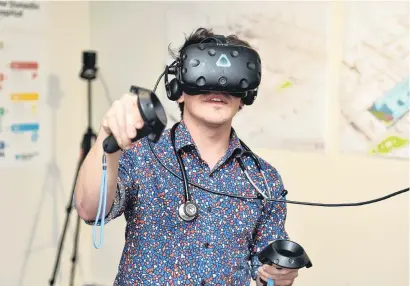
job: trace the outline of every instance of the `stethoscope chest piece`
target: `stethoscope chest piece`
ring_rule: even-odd
[[[196,218],[196,217],[198,213],[198,209],[197,205],[193,202],[191,201],[189,201],[185,203],[180,205],[179,210],[178,210],[180,218],[185,221],[191,221]]]

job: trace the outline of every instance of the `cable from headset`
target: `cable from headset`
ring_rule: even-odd
[[[169,68],[174,67],[176,63],[177,65],[177,60],[173,61],[169,66],[166,66],[166,67],[163,72],[162,72],[158,78],[153,90],[153,93],[155,93],[159,83],[162,77],[168,72]]]
[[[158,78],[153,90],[154,94],[155,93],[158,85],[161,79],[165,74],[166,73],[166,69],[160,74],[159,78]]]
[[[192,182],[188,182],[188,184],[210,193],[234,198],[250,200],[263,200],[280,203],[296,204],[303,205],[313,206],[330,207],[341,207],[356,206],[360,206],[378,202],[409,191],[409,187],[404,189],[390,194],[376,199],[354,203],[339,203],[335,204],[323,203],[305,202],[286,200],[281,200],[277,199],[267,198],[256,196],[250,197],[252,196],[243,196],[224,193],[208,189],[197,184]],[[148,144],[154,156],[159,163],[169,172],[173,175],[183,181],[183,178],[168,168],[159,158],[153,150],[152,143],[148,141]]]
[[[283,201],[271,199],[266,199],[269,201],[283,202],[293,204],[307,205],[312,206],[333,207],[345,207],[360,206],[374,203],[391,198],[392,197],[399,195],[406,192],[409,192],[409,188],[405,188],[405,189],[400,190],[379,198],[355,203],[343,203],[331,204],[321,203],[303,202],[287,200],[283,200]]]

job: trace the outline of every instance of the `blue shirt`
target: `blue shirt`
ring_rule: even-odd
[[[112,207],[106,218],[107,222],[124,214],[126,221],[126,230],[125,243],[114,285],[250,285],[251,278],[256,279],[257,268],[261,265],[255,255],[275,239],[289,239],[285,230],[286,208],[285,203],[263,202],[259,200],[246,200],[213,194],[194,187],[189,187],[193,199],[199,207],[199,216],[189,223],[181,220],[178,215],[178,208],[184,201],[183,182],[166,170],[157,160],[152,153],[146,138],[142,138],[130,149],[123,152],[120,158],[116,197]],[[229,147],[226,153],[211,171],[208,165],[201,159],[195,144],[182,120],[176,131],[176,149],[182,151],[182,157],[187,173],[188,180],[209,189],[230,194],[245,196],[256,196],[257,192],[247,179],[234,157],[244,149],[234,131],[232,132]],[[172,145],[169,130],[165,130],[160,140],[153,145],[153,149],[161,161],[170,169],[182,177]],[[279,199],[283,190],[282,180],[275,168],[259,157],[273,197]],[[265,191],[262,176],[253,162],[249,157],[243,157],[244,163],[248,167],[250,176],[263,192]],[[95,222],[87,221],[89,225]]]

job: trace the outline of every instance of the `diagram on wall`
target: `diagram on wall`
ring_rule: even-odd
[[[232,9],[232,2],[202,2],[176,4],[174,8],[168,11],[166,17],[167,45],[171,44],[171,48],[176,49],[183,45],[184,37],[199,27],[212,28],[216,34],[235,34],[247,41],[259,52],[262,60],[262,80],[256,102],[240,111],[232,124],[242,140],[254,148],[273,148],[295,150],[323,151],[324,147],[326,86],[326,35],[328,4],[324,2],[302,2],[288,3],[284,1],[256,3],[252,6],[245,2],[235,2],[235,9]],[[171,120],[170,125],[181,118],[176,104],[164,99],[164,103]]]
[[[356,2],[346,2],[346,13],[343,58],[340,83],[340,100],[342,112],[341,141],[342,151],[392,158],[408,158],[410,153],[409,142],[409,110],[410,96],[409,69],[410,65],[409,52],[409,22],[410,16],[408,3],[399,1],[387,2]],[[372,13],[368,13],[371,9]]]
[[[37,162],[43,158],[43,154],[47,151],[49,139],[48,132],[47,110],[43,99],[46,86],[46,77],[48,50],[47,39],[43,32],[45,18],[39,3],[28,3],[8,1],[1,1],[0,8],[0,164],[10,166],[11,163],[18,163]]]

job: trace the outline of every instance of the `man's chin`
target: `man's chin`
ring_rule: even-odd
[[[228,124],[230,124],[231,120],[229,118],[218,116],[206,116],[202,118],[202,121],[207,125],[213,127],[219,127]]]

